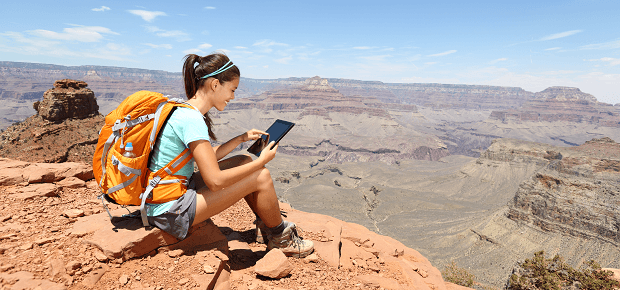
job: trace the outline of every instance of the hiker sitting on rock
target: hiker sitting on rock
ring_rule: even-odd
[[[175,201],[161,204],[148,204],[148,222],[180,238],[184,238],[190,226],[198,224],[228,208],[243,198],[260,220],[258,224],[262,232],[267,234],[268,249],[279,248],[288,256],[304,257],[313,251],[313,242],[301,239],[297,234],[295,224],[282,219],[276,194],[271,175],[265,165],[275,157],[278,146],[266,146],[256,160],[247,155],[240,155],[221,160],[241,143],[257,139],[266,132],[254,129],[238,136],[219,146],[212,146],[211,141],[216,141],[208,111],[212,108],[222,111],[233,98],[240,81],[240,70],[223,54],[216,53],[202,57],[192,54],[186,55],[183,67],[183,75],[187,101],[193,108],[178,107],[172,114],[162,130],[151,157],[149,169],[154,172],[163,167],[184,150],[189,147],[199,171],[194,174],[194,162],[191,161],[175,174],[185,176],[192,181],[186,193]],[[180,210],[169,211],[173,207]]]

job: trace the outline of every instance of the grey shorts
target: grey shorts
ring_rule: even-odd
[[[149,216],[148,219],[149,224],[155,226],[179,239],[185,239],[189,229],[193,223],[196,213],[196,191],[193,187],[193,181],[187,190],[187,192],[178,199],[167,212],[157,216]]]

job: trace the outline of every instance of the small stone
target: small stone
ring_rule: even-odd
[[[206,264],[204,264],[203,268],[205,273],[207,274],[211,274],[215,273],[215,270],[210,265]]]
[[[168,267],[168,272],[172,273],[174,271],[175,267],[174,265],[172,266],[169,268]]]
[[[81,263],[77,261],[73,260],[73,261],[68,262],[65,267],[67,274],[72,275],[74,275],[81,266]]]
[[[180,256],[185,252],[181,249],[177,249],[177,250],[170,251],[167,253],[169,257],[175,258]]]
[[[182,286],[188,283],[189,281],[189,279],[187,278],[183,278],[179,280],[179,284]]]
[[[276,248],[268,252],[263,258],[256,262],[255,268],[255,272],[260,275],[272,278],[277,279],[287,276],[293,269],[293,266],[288,260],[284,253],[280,250]]]
[[[96,252],[95,252],[94,256],[98,261],[103,262],[107,261],[108,259],[106,255],[98,251]]]
[[[119,279],[120,284],[123,285],[127,284],[129,280],[129,276],[127,274],[123,274]]]
[[[5,265],[0,266],[0,272],[5,272],[13,268],[15,266],[11,264],[7,264]]]
[[[315,263],[319,262],[320,258],[319,257],[316,253],[313,253],[304,258],[309,262],[311,262]]]
[[[28,250],[33,248],[33,243],[26,243],[19,247],[20,250]]]
[[[84,216],[84,211],[79,209],[70,209],[63,212],[63,216],[65,216],[69,218],[75,218],[79,217]]]
[[[45,238],[37,240],[34,242],[38,245],[41,245],[53,242],[53,241],[57,239],[55,238]]]

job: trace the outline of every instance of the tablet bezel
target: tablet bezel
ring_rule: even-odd
[[[269,131],[273,126],[279,123],[283,125],[287,126],[287,129],[280,135],[276,138],[274,146],[279,143],[280,140],[293,128],[295,124],[291,122],[285,121],[278,118],[265,132],[269,133],[269,135],[263,135],[250,146],[247,151],[259,157],[262,150],[269,142],[273,141],[274,136]],[[265,137],[267,138],[267,142],[265,142]]]

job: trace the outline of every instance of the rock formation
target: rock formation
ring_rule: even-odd
[[[80,161],[90,163],[98,137],[98,131],[102,126],[104,122],[103,116],[98,113],[98,105],[93,93],[84,81],[78,81],[65,79],[54,82],[54,88],[45,92],[42,101],[35,102],[33,106],[38,113],[22,122],[9,127],[0,134],[0,156],[32,162],[53,162]]]
[[[43,95],[43,100],[34,103],[33,107],[42,118],[49,121],[55,122],[70,118],[81,119],[92,116],[97,115],[99,109],[93,91],[87,88],[88,84],[82,81],[65,79],[54,82],[54,88],[46,91]]]
[[[595,96],[581,92],[578,88],[562,87],[550,87],[543,91],[535,94],[537,99],[530,100],[521,108],[502,111],[493,111],[489,118],[492,120],[498,120],[504,122],[569,122],[593,124],[610,127],[620,127],[620,112],[613,106],[606,104],[597,102]]]
[[[525,160],[544,166],[530,178],[521,183],[507,214],[509,218],[529,224],[542,230],[593,239],[600,239],[618,246],[620,242],[620,213],[617,208],[620,203],[620,145],[609,138],[595,139],[577,147],[559,147],[522,141],[504,139],[494,142],[483,156],[488,159],[502,161]]]
[[[0,158],[0,208],[3,213],[0,217],[0,287],[15,289],[106,289],[130,287],[134,289],[164,289],[180,287],[184,289],[288,289],[308,288],[323,289],[427,289],[469,289],[444,281],[438,269],[416,251],[391,238],[374,233],[359,225],[344,222],[328,216],[297,211],[286,204],[279,205],[289,220],[297,223],[302,237],[315,241],[315,253],[303,259],[287,258],[273,258],[277,253],[267,252],[265,245],[254,242],[254,215],[243,201],[220,214],[192,228],[186,239],[181,241],[156,228],[144,228],[138,218],[122,218],[128,211],[112,204],[112,222],[96,197],[99,193],[89,165],[69,163],[49,165]],[[55,190],[29,190],[45,184]],[[66,179],[79,179],[82,184],[72,185]],[[272,275],[278,279],[266,279],[259,275]]]

